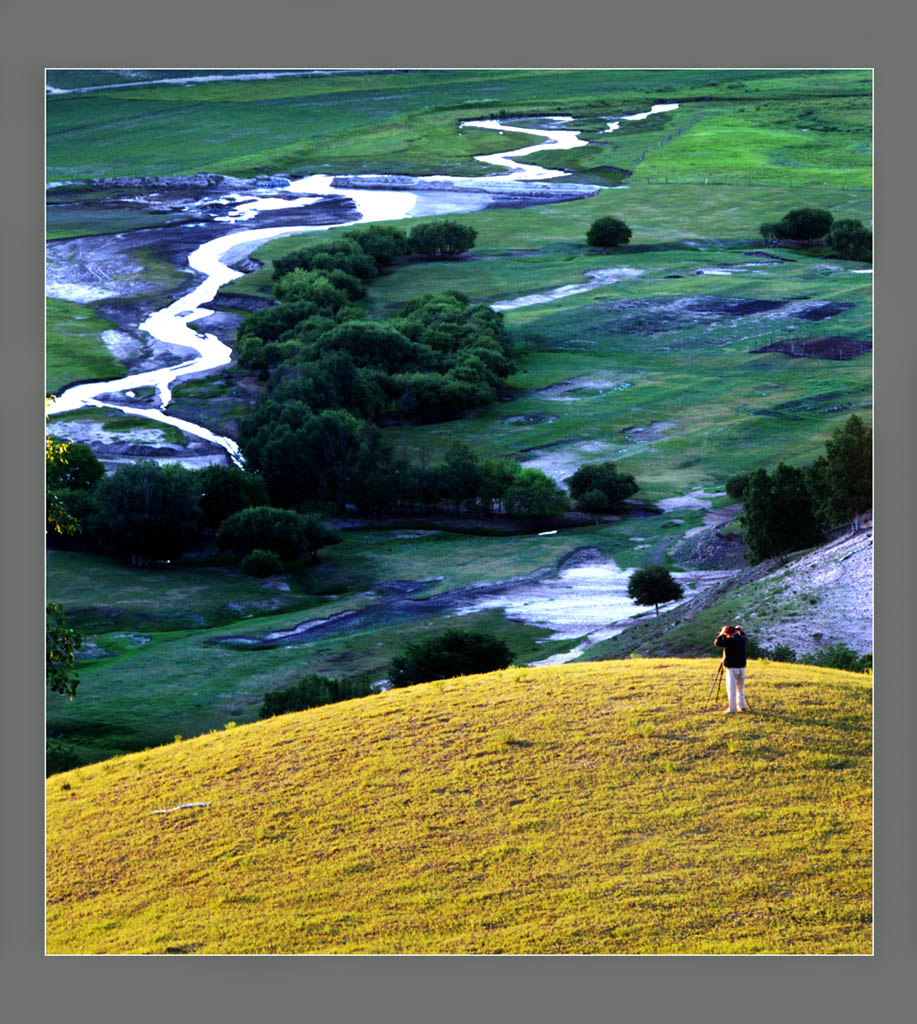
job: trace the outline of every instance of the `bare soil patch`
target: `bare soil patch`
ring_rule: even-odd
[[[872,351],[872,341],[850,339],[842,336],[831,336],[814,339],[780,341],[752,350],[753,354],[777,352],[793,357],[814,358],[833,360],[847,360]]]

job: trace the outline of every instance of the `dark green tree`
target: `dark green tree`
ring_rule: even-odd
[[[344,237],[353,240],[365,252],[373,258],[380,270],[390,266],[409,251],[406,233],[399,229],[389,225],[374,224],[345,232]]]
[[[807,483],[817,514],[826,526],[831,527],[853,520],[855,529],[857,517],[872,508],[872,431],[858,415],[852,414],[842,428],[836,428],[825,446],[827,454],[819,458],[807,471]]]
[[[679,600],[683,597],[683,588],[665,567],[658,565],[651,565],[635,571],[628,579],[627,594],[635,603],[645,606],[654,605],[657,618],[659,604]]]
[[[614,463],[607,462],[589,463],[582,466],[566,481],[572,498],[579,502],[589,492],[598,490],[604,494],[607,502],[606,508],[612,508],[622,501],[632,496],[639,488],[632,475],[619,473]],[[594,511],[603,511],[606,509],[597,509]]]
[[[79,679],[75,665],[76,660],[75,655],[82,645],[82,637],[69,623],[63,613],[62,607],[57,604],[46,604],[46,682],[52,692],[68,696],[72,701],[79,683]]]
[[[827,235],[832,225],[833,217],[831,212],[816,208],[797,208],[788,212],[776,227],[780,238],[786,238],[799,242],[810,243],[818,240]]]
[[[872,232],[863,225],[861,221],[852,219],[846,219],[833,222],[827,238],[827,243],[841,258],[868,262],[872,262]]]
[[[605,216],[594,221],[588,230],[586,238],[587,244],[594,247],[601,248],[606,253],[608,249],[627,244],[630,240],[632,233],[630,228],[620,219],[610,216]]]
[[[725,489],[728,495],[736,501],[741,501],[750,476],[746,471],[734,475],[728,478],[725,483]]]
[[[160,466],[150,459],[121,467],[98,483],[94,492],[99,509],[90,519],[89,528],[105,547],[130,558],[132,564],[142,566],[175,559],[186,551],[198,537],[201,518],[195,473],[177,465]]]
[[[511,515],[527,517],[536,517],[560,515],[569,510],[569,503],[566,493],[557,483],[541,471],[536,469],[522,467],[515,476],[503,496],[503,504],[506,512]]]
[[[248,507],[269,505],[269,495],[266,483],[262,478],[238,468],[222,465],[214,465],[195,472],[195,480],[198,487],[199,503],[206,526],[213,531],[231,514]]]
[[[395,688],[439,679],[453,678],[457,676],[491,672],[508,667],[514,655],[503,641],[485,632],[450,629],[441,634],[408,644],[404,652],[393,658],[389,668],[389,682]]]
[[[781,462],[772,475],[761,467],[750,474],[742,496],[743,514],[741,518],[752,564],[820,543],[824,538],[807,484],[806,474],[801,470]]]
[[[408,235],[408,244],[410,251],[419,253],[432,259],[453,258],[473,247],[477,237],[477,231],[470,226],[447,220],[439,222],[432,222],[415,226]]]
[[[269,507],[255,507],[241,510],[228,517],[222,524],[217,533],[217,544],[221,550],[229,550],[238,556],[246,556],[258,549],[274,552],[284,561],[295,561],[307,555],[313,563],[317,561],[317,554],[320,548],[340,542],[340,536],[328,528],[315,517],[284,509]]]
[[[91,490],[105,475],[104,466],[88,445],[76,442],[65,444],[62,458],[47,464],[47,486],[52,489],[81,490]]]

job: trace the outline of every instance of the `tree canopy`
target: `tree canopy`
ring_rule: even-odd
[[[635,571],[628,580],[627,591],[629,597],[638,604],[645,606],[654,605],[657,617],[659,613],[659,604],[679,600],[683,597],[683,588],[665,567],[660,565],[651,565]]]
[[[872,232],[863,225],[861,221],[853,219],[843,219],[833,223],[827,237],[827,243],[841,258],[868,262],[872,262]]]
[[[473,247],[477,237],[477,231],[470,226],[446,220],[416,225],[411,231],[408,237],[408,245],[410,250],[433,259],[442,259],[453,258]]]
[[[195,473],[177,465],[161,466],[149,459],[133,464],[123,466],[97,484],[95,492],[99,510],[90,518],[90,529],[105,547],[130,558],[133,564],[142,566],[174,559],[185,552],[197,537],[201,518]]]
[[[609,248],[627,244],[630,240],[632,234],[631,230],[624,221],[612,216],[606,216],[597,219],[593,222],[588,230],[586,238],[587,244],[594,247],[601,248],[605,251]]]
[[[743,514],[741,518],[752,564],[820,543],[824,539],[822,530],[816,517],[805,473],[801,470],[781,462],[772,475],[761,467],[750,474],[742,494]]]
[[[326,527],[317,517],[305,515],[291,510],[264,506],[243,509],[229,516],[222,524],[217,533],[217,543],[221,550],[230,550],[238,556],[247,556],[257,550],[273,552],[283,561],[295,561],[308,554],[313,563],[317,562],[319,549],[340,542],[342,538],[334,531]]]
[[[612,461],[585,464],[566,480],[571,496],[587,512],[602,512],[613,508],[622,501],[632,496],[639,488],[632,474],[620,474]]]
[[[82,645],[82,637],[68,622],[60,605],[49,603],[46,607],[46,682],[52,691],[73,698],[80,682],[75,666],[75,655]]]
[[[439,679],[452,678],[456,676],[490,672],[508,667],[512,663],[513,654],[502,640],[485,632],[449,629],[442,633],[408,645],[402,653],[393,658],[389,668],[389,682],[395,688]]]

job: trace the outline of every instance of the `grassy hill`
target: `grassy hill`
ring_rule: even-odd
[[[871,949],[871,677],[798,665],[751,663],[748,690],[753,714],[727,717],[719,709],[702,712],[716,669],[713,660],[634,660],[519,669],[428,684],[213,733],[50,777],[47,784],[47,950],[51,953],[869,953]]]

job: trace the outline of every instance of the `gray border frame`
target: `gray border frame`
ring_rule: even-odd
[[[601,0],[467,0],[446,5],[413,0],[314,2],[166,0],[148,6],[113,0],[2,0],[0,83],[7,230],[0,251],[0,311],[7,378],[29,382],[8,392],[1,407],[4,462],[4,648],[7,665],[0,767],[3,782],[0,947],[4,1001],[10,1018],[160,1021],[163,1015],[239,1022],[286,1010],[323,1022],[371,1017],[374,1024],[483,1021],[732,1021],[897,1019],[912,1002],[908,990],[917,957],[917,907],[913,867],[917,833],[912,789],[917,767],[911,733],[917,693],[905,654],[915,602],[914,541],[908,530],[916,491],[913,456],[903,454],[900,439],[913,437],[914,346],[908,304],[915,270],[912,111],[915,77],[910,58],[917,19],[892,0],[857,5],[850,0],[778,0],[743,11],[730,0],[613,9]],[[732,958],[186,958],[43,958],[43,794],[41,646],[42,361],[43,69],[49,67],[142,66],[307,66],[553,67],[874,67],[876,93],[876,646],[876,925],[874,958]]]

